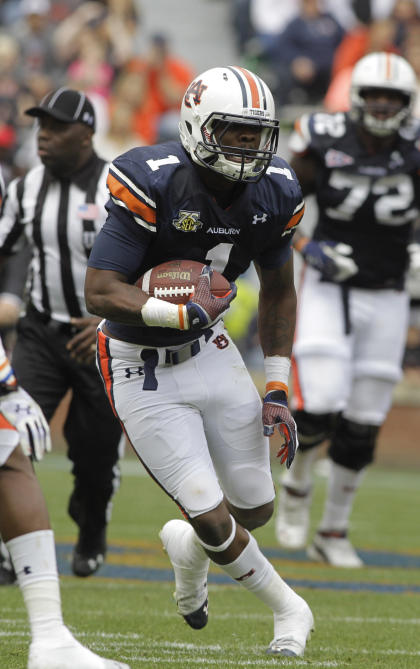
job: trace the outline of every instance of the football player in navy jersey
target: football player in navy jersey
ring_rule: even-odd
[[[84,288],[89,311],[104,317],[98,331],[98,366],[110,401],[125,430],[127,436],[148,472],[179,506],[186,520],[170,520],[159,533],[174,568],[178,610],[190,626],[200,630],[208,621],[207,573],[210,559],[269,606],[274,615],[274,637],[266,652],[274,655],[301,656],[314,621],[309,606],[284,582],[264,556],[249,531],[267,522],[273,511],[274,489],[270,468],[268,438],[277,426],[286,438],[279,457],[290,466],[297,447],[295,424],[288,409],[287,394],[296,305],[291,239],[304,211],[301,188],[287,162],[275,156],[279,131],[271,92],[260,78],[240,67],[215,67],[198,76],[187,89],[181,106],[180,141],[133,149],[114,160],[109,171],[108,218],[92,249]],[[261,413],[261,400],[243,361],[223,325],[222,317],[235,295],[234,281],[254,261],[260,278],[259,333],[264,356],[267,384]],[[167,260],[184,258],[205,263],[193,298],[182,308],[143,293],[134,283],[147,270]],[[208,283],[213,269],[220,271],[231,283],[231,292],[224,298],[212,297]]]
[[[305,547],[309,527],[313,465],[322,443],[327,439],[330,470],[324,513],[307,554],[313,559],[344,567],[361,567],[362,561],[347,537],[353,500],[367,466],[373,461],[378,434],[391,405],[393,388],[401,376],[401,364],[406,338],[409,304],[404,288],[413,224],[419,213],[420,125],[411,118],[416,88],[416,77],[410,65],[401,56],[385,53],[372,53],[360,60],[353,70],[351,86],[351,110],[347,113],[315,113],[301,117],[289,143],[294,155],[290,161],[306,194],[315,193],[318,207],[318,219],[311,239],[300,234],[294,244],[306,262],[299,294],[296,336],[293,352],[294,413],[301,447],[292,467],[283,478],[276,521],[276,536],[282,546],[292,549]]]

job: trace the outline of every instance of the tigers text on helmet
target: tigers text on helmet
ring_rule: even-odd
[[[415,100],[417,88],[416,76],[413,69],[405,59],[393,53],[380,52],[369,54],[357,62],[352,73],[350,92],[351,109],[350,114],[353,120],[360,122],[367,131],[373,135],[380,137],[386,137],[396,132],[409,119]],[[377,118],[367,107],[365,96],[367,92],[376,90],[391,91],[400,95],[404,101],[403,107],[387,118],[383,119]]]
[[[194,162],[222,175],[229,180],[247,182],[258,181],[264,174],[277,150],[279,127],[279,122],[274,118],[275,114],[274,100],[269,88],[259,77],[244,68],[235,66],[213,68],[196,77],[186,91],[182,103],[179,129],[182,144]],[[223,145],[223,139],[228,128],[234,124],[248,126],[251,133],[258,132],[260,137],[258,148]]]

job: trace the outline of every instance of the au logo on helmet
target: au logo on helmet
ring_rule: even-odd
[[[193,95],[193,101],[195,105],[199,105],[201,101],[202,94],[208,87],[202,83],[202,79],[197,81],[195,81],[190,85],[185,94],[184,101],[185,105],[189,108],[191,108],[190,95]]]
[[[178,218],[172,220],[172,222],[175,228],[181,231],[186,232],[194,232],[201,228],[204,224],[199,220],[200,212],[193,212],[181,210],[178,215]]]

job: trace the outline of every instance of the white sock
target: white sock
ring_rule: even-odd
[[[365,469],[358,472],[344,467],[331,461],[331,467],[328,481],[327,494],[323,516],[318,529],[321,531],[345,531],[348,529],[349,519],[353,505],[354,499],[364,474]]]
[[[55,550],[54,535],[52,530],[42,530],[22,535],[7,542],[6,545],[9,550],[28,614],[33,640],[43,638],[48,639],[63,631],[64,626],[62,616],[61,602]]]
[[[274,613],[281,613],[290,596],[291,589],[281,578],[277,573],[274,568],[261,552],[255,539],[252,535],[249,535],[250,539],[247,545],[235,561],[226,565],[219,565],[219,567],[225,571],[234,579],[264,602]]]
[[[304,451],[298,449],[290,469],[286,470],[280,482],[285,486],[287,486],[299,492],[304,493],[310,490],[312,486],[312,473],[314,463],[318,456],[320,446]]]
[[[188,529],[185,530],[184,534],[180,536],[179,542],[185,557],[185,562],[188,562],[190,567],[199,569],[202,567],[209,566],[210,560],[199,541],[193,527],[188,523]]]

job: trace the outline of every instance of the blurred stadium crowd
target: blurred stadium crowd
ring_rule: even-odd
[[[182,93],[195,74],[193,53],[188,63],[176,55],[162,19],[162,31],[158,34],[145,34],[141,0],[4,0],[0,5],[0,160],[7,179],[26,172],[37,160],[31,129],[32,120],[23,114],[24,109],[38,102],[50,89],[63,85],[85,91],[93,102],[98,120],[96,146],[99,153],[109,159],[136,144],[149,144],[176,136],[178,109]],[[420,75],[420,1],[416,0],[301,0],[291,3],[274,0],[217,0],[226,3],[238,62],[258,72],[269,84],[282,110],[298,105],[324,106],[330,111],[347,108],[349,79],[352,67],[359,58],[371,51],[388,51],[403,54]],[[180,21],[184,20],[180,3]]]
[[[247,63],[265,75],[280,105],[324,105],[328,111],[348,109],[348,90],[351,70],[356,62],[367,53],[375,51],[387,51],[403,55],[419,74],[420,70],[420,3],[416,0],[302,0],[293,3],[279,2],[275,0],[233,0],[232,22],[234,26],[238,51]]]
[[[87,92],[94,105],[97,118],[96,149],[105,158],[111,158],[135,145],[153,143],[167,138],[177,124],[177,113],[181,96],[194,74],[193,68],[170,54],[165,34],[143,35],[142,16],[135,0],[113,0],[81,2],[77,0],[5,0],[0,7],[0,160],[7,181],[12,177],[26,172],[37,160],[31,120],[23,114],[23,110],[39,102],[48,91],[59,86],[67,86]]]

